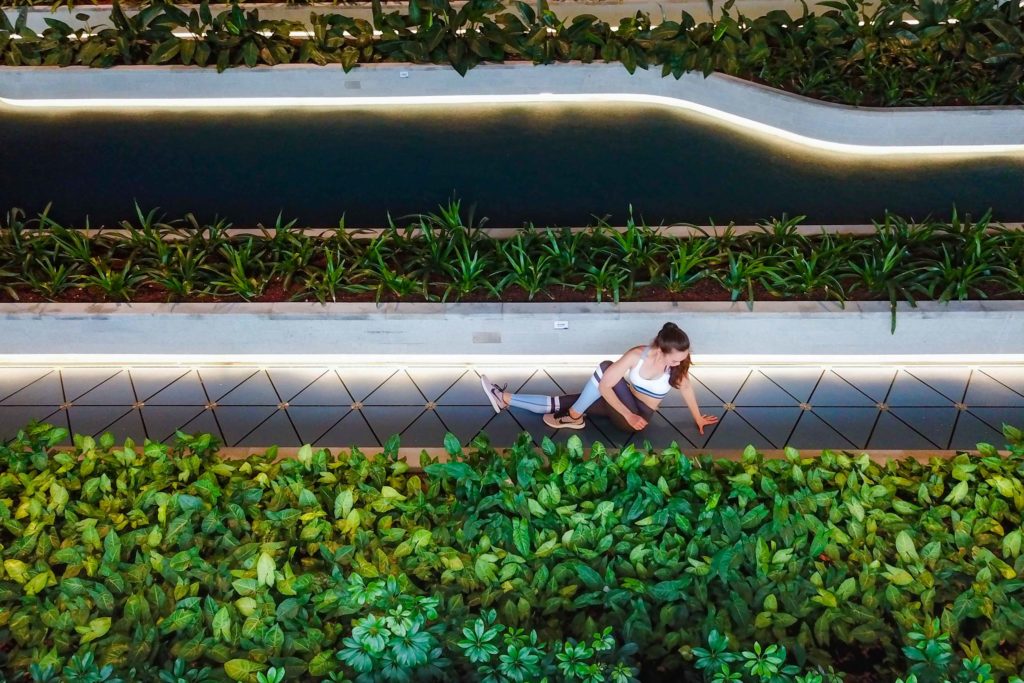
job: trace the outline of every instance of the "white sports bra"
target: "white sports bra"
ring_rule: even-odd
[[[663,374],[656,378],[650,379],[641,376],[640,369],[651,347],[647,347],[642,353],[638,362],[627,372],[627,380],[631,387],[639,393],[658,399],[663,399],[672,388],[670,383],[671,369],[667,368]]]

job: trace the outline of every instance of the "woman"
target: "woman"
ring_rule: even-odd
[[[651,344],[632,348],[615,362],[603,361],[579,394],[560,396],[513,394],[495,384],[485,375],[481,375],[481,383],[492,406],[497,413],[504,408],[515,407],[542,414],[545,424],[553,428],[581,429],[585,426],[584,413],[608,416],[616,426],[625,431],[640,431],[646,427],[651,416],[673,387],[679,390],[702,435],[705,426],[718,422],[717,416],[701,414],[687,373],[691,363],[689,338],[678,326],[670,322],[665,324]]]

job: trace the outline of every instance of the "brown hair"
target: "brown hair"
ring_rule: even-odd
[[[690,341],[685,332],[672,322],[666,322],[650,345],[657,348],[664,353],[687,351],[690,349]],[[688,355],[681,363],[671,369],[670,378],[670,385],[678,389],[681,385],[683,379],[687,377],[692,358]]]

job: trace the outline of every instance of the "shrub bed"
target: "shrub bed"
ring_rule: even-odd
[[[856,0],[824,2],[821,14],[808,11],[795,17],[780,9],[754,19],[729,14],[734,0],[725,3],[719,19],[698,23],[684,11],[680,19],[655,22],[644,12],[622,19],[616,28],[592,15],[580,15],[568,22],[557,17],[542,0],[535,6],[517,0],[508,7],[496,0],[471,0],[456,11],[447,0],[410,0],[407,12],[384,12],[375,0],[372,22],[336,14],[311,13],[309,23],[260,19],[258,9],[244,9],[237,4],[214,15],[206,2],[189,12],[157,0],[130,17],[115,2],[109,27],[77,29],[50,17],[42,35],[26,27],[23,12],[13,24],[0,12],[0,62],[9,66],[179,64],[225,68],[240,65],[295,63],[321,64],[340,63],[347,70],[363,63],[396,62],[449,64],[462,75],[478,64],[522,60],[545,64],[555,62],[619,62],[629,71],[659,67],[663,76],[681,77],[685,72],[725,73],[816,98],[855,105],[1018,104],[1024,102],[1024,30],[1020,3],[991,0],[959,0],[951,2],[881,0],[870,7]],[[311,31],[310,38],[293,36],[292,31]]]
[[[827,451],[812,459],[789,449],[784,459],[765,459],[750,447],[739,461],[688,458],[673,447],[658,453],[628,447],[613,455],[596,443],[587,454],[576,436],[560,447],[546,439],[539,451],[526,438],[500,454],[481,436],[465,451],[451,434],[445,438],[448,463],[425,458],[422,472],[410,472],[393,437],[380,455],[301,448],[296,459],[276,459],[276,449],[241,461],[221,459],[212,437],[179,435],[173,446],[75,436],[73,450],[55,448],[67,432],[35,423],[0,448],[0,669],[12,680],[52,680],[57,670],[69,681],[344,680],[537,680],[806,681],[890,681],[909,673],[919,682],[1005,680],[1024,666],[1024,556],[1021,551],[1024,498],[1024,443],[1020,430],[1004,426],[1011,454],[1002,458],[989,444],[947,460],[871,462],[867,456]]]
[[[737,234],[729,229],[719,236],[673,237],[630,219],[623,232],[601,225],[582,231],[526,227],[507,239],[497,239],[463,218],[457,202],[434,214],[415,217],[401,229],[393,224],[371,237],[342,227],[318,236],[280,220],[258,234],[229,234],[227,221],[204,226],[191,217],[165,222],[152,212],[121,223],[116,229],[89,233],[57,224],[45,214],[27,221],[20,211],[11,211],[0,225],[0,293],[9,300],[130,301],[189,300],[427,301],[448,300],[738,300],[742,299],[881,300],[897,301],[1020,298],[1024,295],[1024,232],[991,223],[987,215],[975,221],[954,215],[950,221],[914,223],[890,214],[877,223],[874,235],[829,234],[803,235],[798,231],[802,218],[765,221],[759,231]]]

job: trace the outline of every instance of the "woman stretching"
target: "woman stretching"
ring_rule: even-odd
[[[705,426],[718,422],[717,416],[701,414],[687,373],[691,364],[689,337],[672,322],[665,324],[650,345],[633,347],[615,362],[605,360],[600,364],[579,395],[550,396],[510,393],[482,374],[481,383],[494,410],[513,407],[544,415],[545,424],[553,428],[581,429],[585,426],[584,413],[607,416],[619,428],[625,431],[640,431],[646,427],[651,416],[673,387],[679,390],[702,435]]]

